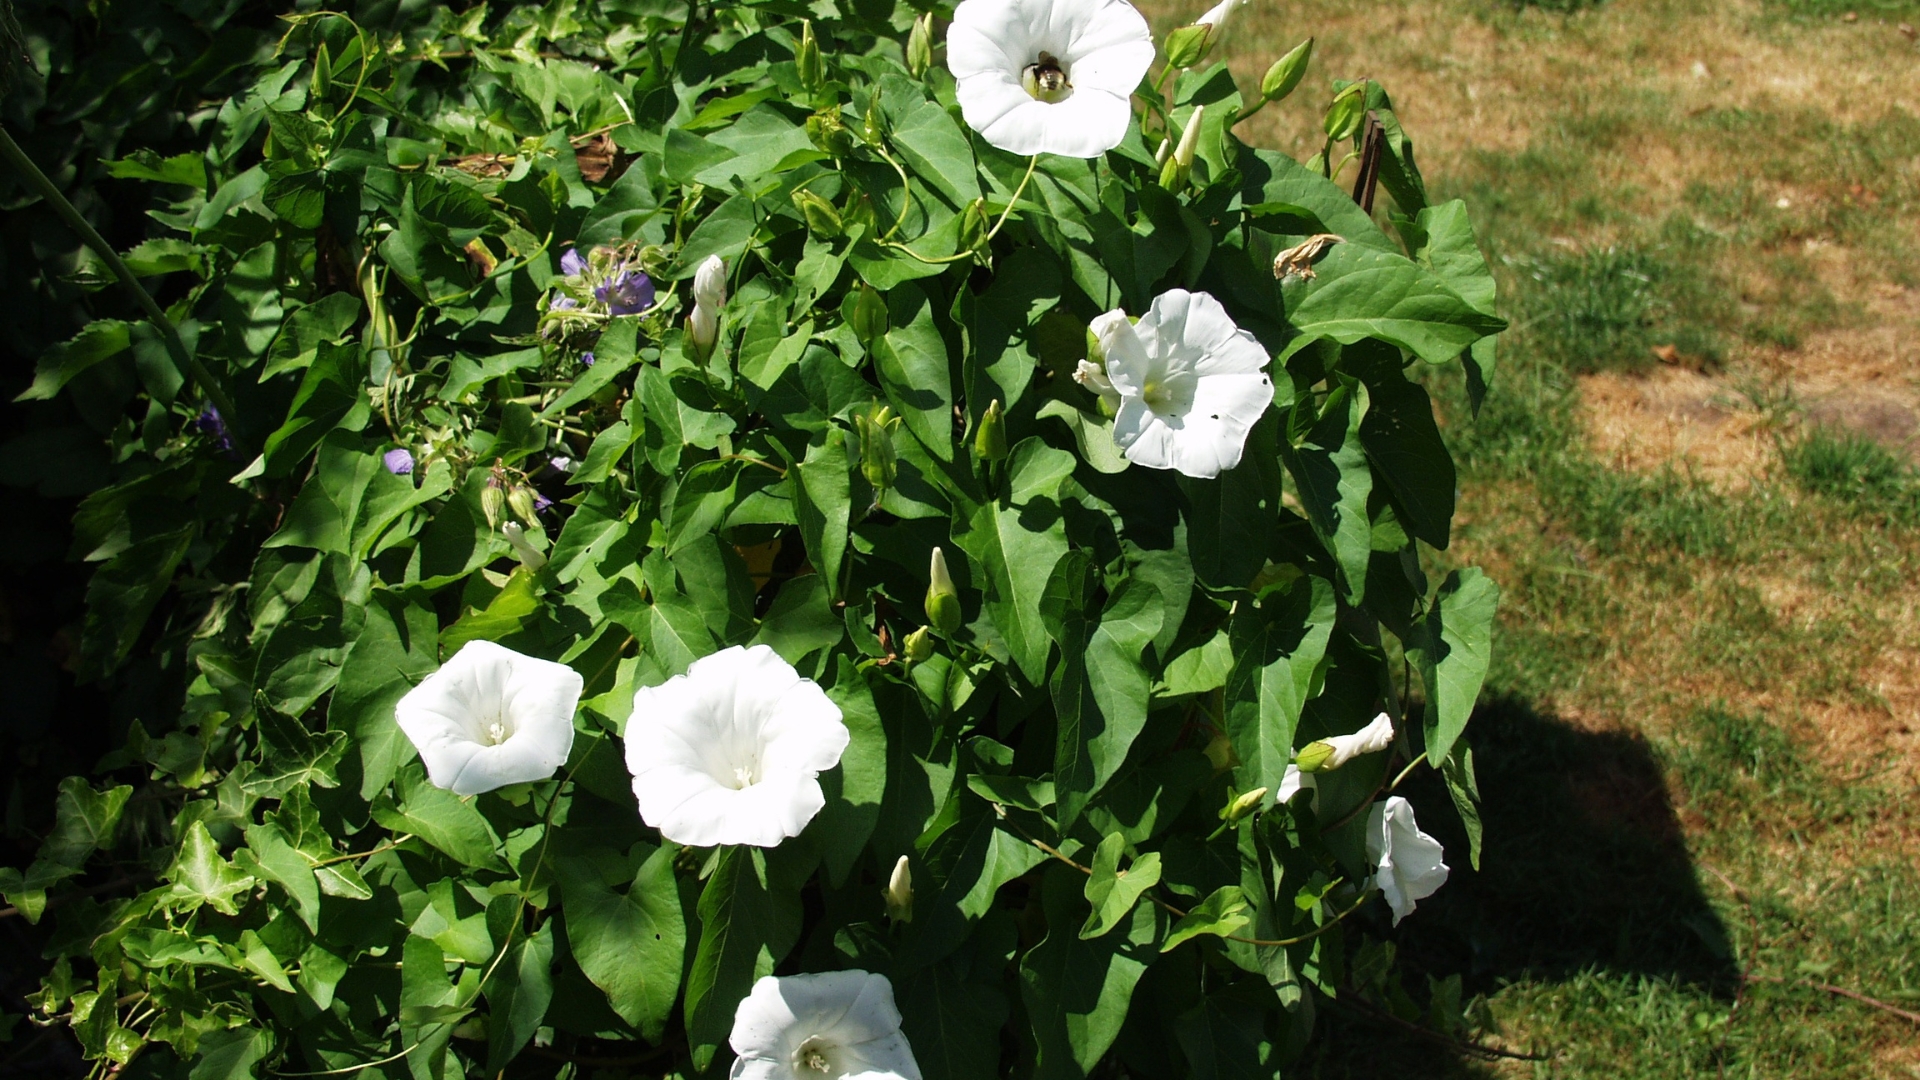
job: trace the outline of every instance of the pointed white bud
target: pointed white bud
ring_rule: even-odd
[[[883,895],[889,918],[896,922],[911,922],[913,912],[913,893],[909,858],[903,854],[898,860],[890,876],[888,885]]]
[[[1173,155],[1173,161],[1181,170],[1190,169],[1194,159],[1197,142],[1205,109],[1204,104],[1195,107]]]
[[[530,571],[537,572],[546,565],[547,558],[530,543],[520,522],[508,521],[500,529],[521,563]]]
[[[694,277],[693,296],[697,305],[708,308],[717,315],[718,310],[725,305],[727,297],[726,288],[726,264],[716,255],[708,257],[698,268]]]

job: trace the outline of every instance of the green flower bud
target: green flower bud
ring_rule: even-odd
[[[819,89],[825,81],[821,52],[810,20],[804,20],[801,39],[796,52],[796,63],[801,84],[806,90],[813,91]]]
[[[1008,454],[1008,448],[1005,428],[1004,411],[1000,400],[994,399],[981,417],[975,434],[974,447],[976,457],[983,461],[996,461],[1004,459]]]
[[[498,479],[490,477],[481,494],[481,504],[484,516],[491,529],[497,529],[504,515],[506,500],[506,493],[499,484]]]
[[[886,133],[886,125],[884,113],[881,107],[879,93],[874,93],[869,99],[867,107],[863,115],[862,128],[862,137],[869,146],[878,147],[882,144]]]
[[[1268,794],[1269,788],[1259,787],[1240,795],[1232,800],[1218,815],[1222,821],[1233,822],[1243,819],[1255,811]]]
[[[1311,743],[1296,754],[1295,762],[1302,772],[1310,773],[1320,771],[1334,755],[1335,748],[1329,743],[1323,740]]]
[[[1299,84],[1308,68],[1315,40],[1310,37],[1273,64],[1262,79],[1260,89],[1266,101],[1277,102],[1288,96]]]
[[[844,157],[851,153],[855,145],[853,135],[845,126],[836,109],[816,113],[808,118],[805,125],[809,139],[819,150],[837,158]]]
[[[793,192],[792,200],[802,213],[810,232],[818,236],[829,239],[839,237],[845,229],[839,213],[832,203],[813,192],[803,189]]]
[[[1203,59],[1209,50],[1212,27],[1204,23],[1176,28],[1167,35],[1164,45],[1168,65],[1177,69],[1190,68]]]
[[[934,649],[931,626],[921,626],[906,637],[904,641],[903,654],[906,660],[911,663],[920,663],[932,656]]]
[[[310,97],[316,102],[324,101],[330,88],[332,63],[327,45],[322,41],[316,50],[314,57],[314,68],[311,85]]]
[[[901,423],[901,418],[894,415],[887,406],[877,404],[870,412],[855,414],[856,433],[859,439],[860,464],[863,475],[877,492],[883,492],[893,485],[897,476],[897,458],[892,435]]]
[[[909,72],[916,78],[922,78],[931,66],[932,34],[933,15],[930,11],[915,18],[906,47],[906,60]]]
[[[949,573],[942,549],[937,546],[932,549],[930,564],[930,582],[924,604],[930,624],[943,636],[950,637],[959,629],[963,616],[960,600]]]
[[[1336,141],[1352,138],[1359,130],[1364,119],[1365,109],[1364,83],[1349,86],[1338,95],[1330,106],[1325,117],[1323,127],[1329,138]]]
[[[1179,143],[1162,166],[1160,181],[1163,187],[1178,192],[1186,187],[1196,153],[1198,138],[1201,132],[1205,105],[1195,108],[1182,132]]]
[[[863,345],[868,345],[886,334],[890,328],[890,318],[884,295],[863,281],[858,287],[850,321],[853,330]]]
[[[532,526],[537,523],[537,515],[536,494],[531,487],[523,484],[516,484],[507,490],[506,501],[514,516],[522,522]]]

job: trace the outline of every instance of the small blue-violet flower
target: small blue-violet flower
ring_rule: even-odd
[[[643,271],[622,269],[596,287],[594,296],[608,306],[610,314],[616,316],[637,314],[654,306],[656,293],[655,286]]]
[[[581,353],[580,362],[583,366],[591,367],[595,362],[595,354],[591,351]]]
[[[560,257],[560,266],[563,273],[570,276],[577,276],[583,274],[587,268],[587,261],[576,249],[570,248]]]
[[[386,469],[392,474],[399,476],[409,475],[413,472],[415,464],[414,458],[410,451],[404,448],[397,448],[386,452],[383,456],[383,462]]]
[[[577,309],[580,305],[578,301],[564,292],[556,291],[550,296],[548,303],[548,311],[567,311]]]
[[[216,408],[211,404],[207,404],[195,420],[194,425],[203,433],[213,437],[216,448],[223,451],[230,450],[233,444],[225,422]]]

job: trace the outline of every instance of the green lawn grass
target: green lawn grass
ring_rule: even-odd
[[[1920,55],[1888,21],[1920,5],[1869,0],[1771,0],[1722,7],[1660,0],[1515,4],[1464,0],[1310,0],[1248,18],[1230,53],[1244,86],[1300,36],[1319,34],[1316,79],[1365,70],[1392,91],[1437,197],[1468,200],[1512,318],[1491,397],[1474,419],[1457,384],[1435,385],[1461,469],[1463,522],[1448,560],[1486,565],[1504,590],[1493,672],[1471,731],[1486,808],[1484,860],[1475,873],[1439,787],[1408,786],[1454,856],[1455,878],[1393,935],[1414,971],[1464,972],[1489,1044],[1543,1060],[1485,1059],[1335,1004],[1308,1056],[1289,1077],[1794,1078],[1920,1077],[1920,1026],[1825,988],[1840,988],[1920,1012],[1920,805],[1911,762],[1849,726],[1898,713],[1875,673],[1917,644],[1920,481],[1905,458],[1868,438],[1803,422],[1790,388],[1770,383],[1754,357],[1789,355],[1815,337],[1873,327],[1865,289],[1920,285],[1920,119],[1898,103]],[[1776,450],[1741,486],[1713,485],[1680,462],[1642,473],[1610,469],[1584,436],[1580,376],[1654,370],[1657,344],[1744,394],[1765,418]],[[1857,100],[1786,91],[1727,59],[1742,52],[1793,57],[1795,78],[1860,81]],[[1305,88],[1251,133],[1296,152],[1311,142],[1320,101]]]

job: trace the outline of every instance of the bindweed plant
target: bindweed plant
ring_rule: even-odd
[[[1274,1075],[1310,1038],[1317,1003],[1341,1000],[1462,1034],[1458,980],[1418,1006],[1394,975],[1390,929],[1446,881],[1445,854],[1394,789],[1414,768],[1438,768],[1478,849],[1468,718],[1485,672],[1497,589],[1471,568],[1428,579],[1454,517],[1455,475],[1418,370],[1460,362],[1475,405],[1493,371],[1494,287],[1460,202],[1429,205],[1409,140],[1377,83],[1333,83],[1323,152],[1307,165],[1236,138],[1237,121],[1302,86],[1311,43],[1281,58],[1251,96],[1206,56],[1229,28],[1227,3],[1160,43],[1125,0],[966,0],[957,7],[555,1],[541,8],[405,8],[378,28],[332,12],[293,15],[274,58],[207,123],[205,153],[115,163],[162,197],[142,253],[178,299],[153,322],[98,321],[43,359],[27,398],[77,393],[111,415],[116,480],[80,506],[73,553],[96,564],[77,662],[146,704],[96,776],[68,778],[38,860],[0,873],[8,902],[50,931],[34,1022],[69,1026],[100,1076],[899,1076]],[[156,344],[176,331],[191,366]]]

